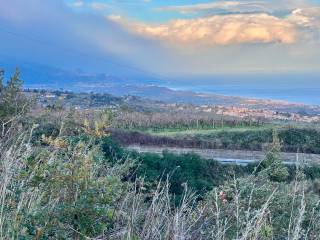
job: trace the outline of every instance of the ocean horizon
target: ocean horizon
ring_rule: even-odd
[[[289,75],[246,75],[238,76],[234,75],[230,76],[214,76],[196,79],[192,78],[171,81],[168,87],[177,90],[184,90],[205,93],[219,94],[229,96],[236,96],[248,98],[279,100],[295,103],[299,103],[311,105],[320,105],[320,75],[316,74],[313,75],[309,74],[293,74]],[[197,84],[193,83],[197,80]]]

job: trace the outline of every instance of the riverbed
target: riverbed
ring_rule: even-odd
[[[136,145],[132,145],[125,147],[130,150],[134,150],[140,153],[149,153],[162,154],[164,150],[172,153],[179,154],[194,153],[199,155],[203,158],[208,159],[214,159],[222,163],[227,164],[231,164],[246,165],[250,163],[259,162],[263,160],[266,153],[262,151],[255,151],[235,150],[213,149],[206,149],[186,148],[168,147],[164,147]],[[286,152],[282,152],[281,155],[284,163],[288,165],[293,164],[297,162],[303,162],[307,163],[320,164],[320,155],[318,154],[291,153]]]

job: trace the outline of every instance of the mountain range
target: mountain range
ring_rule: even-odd
[[[4,60],[0,61],[0,68],[6,69],[6,76],[9,77],[17,66],[21,73],[21,77],[25,84],[25,88],[36,89],[63,90],[78,92],[88,92],[109,93],[116,96],[125,96],[129,95],[152,99],[169,103],[206,105],[238,106],[254,108],[261,108],[292,112],[301,112],[309,114],[316,114],[320,112],[319,107],[273,100],[251,99],[234,96],[226,96],[218,94],[208,93],[203,93],[186,90],[174,90],[169,87],[171,81],[167,79],[162,79],[157,76],[134,69],[130,72],[126,71],[126,75],[113,70],[111,74],[105,73],[91,73],[85,72],[79,69],[69,70],[59,68],[35,63],[19,63],[18,67],[14,61]]]

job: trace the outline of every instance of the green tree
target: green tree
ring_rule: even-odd
[[[289,174],[287,168],[284,166],[283,161],[281,155],[281,143],[277,133],[274,129],[272,135],[273,139],[272,142],[269,147],[267,152],[265,158],[262,163],[262,167],[266,170],[269,176],[270,180],[274,181],[279,182],[285,181],[288,178]]]
[[[0,69],[0,95],[1,97],[4,87],[4,82],[3,84],[4,78],[4,70]]]
[[[17,68],[12,77],[8,80],[6,84],[5,83],[4,75],[4,71],[0,69],[0,110],[1,136],[3,136],[8,128],[12,125],[12,123],[20,117],[24,115],[28,109],[30,105],[30,103],[22,92],[23,88],[23,82],[20,77],[20,72]]]

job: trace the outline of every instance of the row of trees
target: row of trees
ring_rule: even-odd
[[[149,113],[137,112],[123,111],[115,117],[113,125],[117,128],[121,128],[133,130],[151,130],[156,131],[175,130],[198,129],[209,129],[229,127],[260,126],[262,123],[249,120],[237,119],[231,117],[218,115],[214,114],[196,113],[190,112],[185,113],[179,112],[155,112]]]

